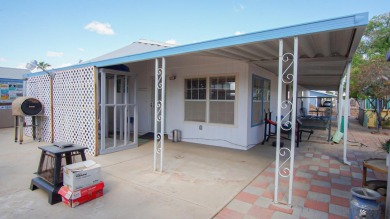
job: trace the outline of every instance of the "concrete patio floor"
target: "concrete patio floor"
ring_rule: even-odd
[[[181,142],[181,143],[166,142],[164,173],[159,173],[152,171],[153,154],[153,142],[151,141],[137,148],[111,154],[88,158],[93,160],[102,165],[102,179],[105,183],[104,196],[72,209],[61,203],[53,205],[48,204],[47,194],[40,189],[33,191],[29,190],[30,182],[36,172],[41,151],[36,147],[49,144],[44,142],[35,142],[26,136],[24,144],[20,145],[13,142],[13,129],[0,129],[1,148],[0,153],[0,218],[146,218],[210,218],[215,215],[225,206],[273,161],[275,156],[275,148],[268,145],[259,145],[247,151],[242,151]]]
[[[283,219],[304,218],[308,219],[345,218],[349,218],[350,191],[352,187],[362,187],[362,164],[364,160],[371,158],[385,158],[386,152],[381,149],[381,143],[389,139],[390,135],[378,134],[371,134],[372,130],[360,126],[357,122],[357,120],[351,119],[350,124],[349,135],[348,160],[352,163],[350,166],[343,163],[343,148],[342,144],[335,144],[326,142],[327,135],[326,131],[321,131],[315,130],[314,136],[311,137],[309,141],[304,140],[296,150],[295,158],[292,208],[287,206],[287,190],[289,186],[287,179],[282,178],[279,184],[280,192],[278,193],[280,204],[274,204],[274,187],[275,161],[271,164],[230,202],[223,210],[219,212],[215,218],[220,219],[237,219],[242,218],[249,219],[253,218],[260,219]],[[386,175],[368,170],[367,175],[368,180],[378,179],[383,180],[387,179]]]

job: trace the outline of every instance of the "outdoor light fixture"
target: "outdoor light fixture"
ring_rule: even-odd
[[[36,60],[32,60],[32,61],[26,64],[26,68],[31,71],[37,68],[38,64]]]

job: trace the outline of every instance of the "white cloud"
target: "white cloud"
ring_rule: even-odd
[[[237,31],[233,34],[236,35],[240,35],[244,34],[244,32],[238,31]]]
[[[62,52],[57,52],[51,51],[47,51],[47,56],[50,57],[61,57],[65,54]]]
[[[95,32],[102,35],[114,35],[114,31],[109,23],[103,23],[96,21],[92,21],[83,28],[85,29],[94,32]]]
[[[61,64],[55,67],[56,68],[60,68],[67,67],[73,65],[72,63],[65,63]]]
[[[165,43],[172,44],[177,44],[177,41],[175,39],[171,39],[166,41],[165,42]]]
[[[0,57],[0,62],[6,62],[6,59],[4,57]]]
[[[86,50],[83,48],[78,48],[79,51],[84,52]]]

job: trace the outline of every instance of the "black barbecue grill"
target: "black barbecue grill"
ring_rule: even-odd
[[[19,142],[21,145],[23,141],[24,127],[32,127],[34,141],[37,137],[40,142],[41,138],[41,117],[43,113],[43,104],[37,99],[33,97],[19,97],[13,101],[12,106],[12,114],[15,118],[15,124],[14,122],[15,130],[15,142],[18,142],[18,130],[19,128]],[[25,122],[25,116],[30,116],[32,121],[31,125],[27,125]]]

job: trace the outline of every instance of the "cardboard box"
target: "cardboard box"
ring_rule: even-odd
[[[63,182],[64,186],[67,186],[70,190],[74,191],[99,183],[101,180],[101,166],[95,162],[91,160],[87,160],[87,161],[80,162],[64,166],[63,169]]]
[[[58,193],[62,196],[62,201],[67,205],[73,208],[77,206],[99,197],[103,196],[103,192],[104,184],[103,182],[98,182],[100,183],[81,189],[82,190],[73,191],[68,188],[69,187],[63,186],[61,187]]]

